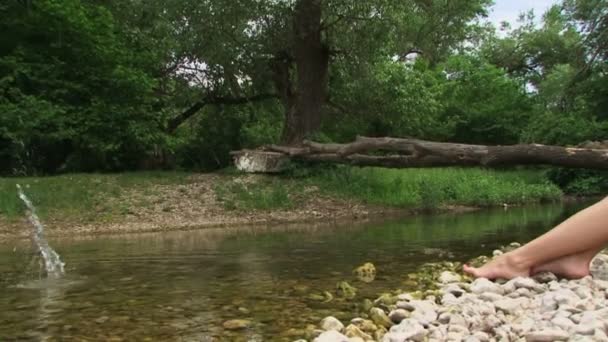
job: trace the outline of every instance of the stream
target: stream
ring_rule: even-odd
[[[484,210],[465,214],[448,213],[369,222],[329,224],[306,224],[272,227],[238,227],[176,232],[73,238],[48,239],[65,263],[65,275],[62,279],[39,280],[39,259],[27,241],[0,244],[0,341],[291,341],[301,338],[298,331],[330,314],[348,322],[353,316],[356,305],[366,298],[373,300],[382,292],[398,289],[408,290],[407,276],[424,263],[450,260],[463,262],[514,241],[525,242],[542,233],[584,205],[580,204],[546,204],[516,208]],[[312,297],[325,291],[335,292],[336,283],[346,281],[358,289],[357,296],[349,301],[334,300],[326,303]],[[364,283],[354,277],[352,270],[368,261],[378,269],[374,282]],[[235,331],[225,329],[222,323],[234,319],[250,320],[249,328]]]

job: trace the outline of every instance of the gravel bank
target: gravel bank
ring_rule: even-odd
[[[608,254],[599,254],[592,262],[591,275],[578,280],[560,280],[553,274],[546,272],[532,277],[493,282],[486,279],[464,280],[457,272],[443,271],[436,279],[439,290],[435,294],[421,298],[408,292],[397,295],[393,304],[385,305],[386,301],[377,301],[367,317],[355,318],[345,326],[333,317],[326,317],[313,333],[312,341],[319,342],[363,342],[371,341],[394,342],[417,341],[464,341],[468,342],[509,341],[608,341]]]

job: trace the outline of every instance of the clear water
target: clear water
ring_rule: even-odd
[[[290,328],[303,328],[308,324],[317,324],[322,317],[331,314],[345,320],[352,318],[356,303],[385,291],[404,287],[405,276],[423,263],[444,260],[464,261],[479,254],[489,254],[496,247],[512,241],[529,241],[578,208],[557,205],[504,209],[464,214],[450,214],[414,217],[376,223],[266,228],[230,228],[158,234],[123,235],[80,239],[59,239],[50,241],[67,262],[66,276],[60,279],[38,280],[34,253],[25,242],[0,245],[0,341],[292,341],[300,337]],[[334,290],[336,282],[347,280],[360,291],[354,301],[323,303],[309,298],[310,294]],[[366,262],[373,262],[379,271],[375,282],[365,284],[353,278],[352,269]],[[252,320],[252,327],[238,332],[225,331],[221,326],[224,321],[235,318]]]

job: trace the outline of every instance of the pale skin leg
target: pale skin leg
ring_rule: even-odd
[[[519,276],[528,276],[539,271],[550,271],[569,278],[579,278],[589,274],[589,262],[608,242],[608,198],[605,199],[577,213],[554,228],[550,231],[521,247],[498,257],[479,268],[475,268],[465,265],[464,271],[476,277],[482,277],[491,279],[502,278],[509,279]]]

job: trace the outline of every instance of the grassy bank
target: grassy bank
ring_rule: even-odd
[[[115,215],[120,215],[129,210],[126,203],[122,200],[122,196],[132,190],[137,189],[150,192],[154,191],[154,185],[173,184],[181,184],[187,182],[188,174],[175,172],[139,172],[135,173],[107,174],[75,174],[47,177],[34,177],[0,178],[0,216],[11,220],[23,215],[24,207],[17,195],[16,184],[20,184],[26,194],[36,206],[40,217],[58,216],[76,217],[86,220],[99,220],[110,219]]]
[[[501,171],[478,169],[444,168],[430,169],[411,169],[397,170],[381,168],[356,168],[344,166],[335,168],[300,169],[279,177],[261,177],[255,182],[243,182],[219,184],[216,188],[216,192],[228,209],[259,209],[288,208],[296,206],[317,190],[324,195],[347,200],[354,200],[373,205],[402,208],[419,208],[432,209],[447,205],[488,206],[507,204],[519,204],[557,200],[562,196],[561,190],[547,179],[544,172],[531,170],[515,171]]]
[[[11,220],[21,217],[24,209],[16,195],[16,184],[21,184],[28,195],[36,205],[42,217],[75,219],[96,222],[111,221],[144,208],[154,211],[172,211],[173,202],[191,201],[194,208],[207,205],[188,192],[187,187],[202,182],[207,182],[214,198],[226,212],[247,211],[290,210],[300,208],[306,203],[310,204],[320,197],[334,199],[338,203],[355,202],[368,205],[414,209],[422,208],[431,209],[447,205],[486,206],[546,201],[559,199],[562,194],[558,187],[548,181],[542,171],[501,171],[453,168],[396,170],[377,168],[355,168],[342,166],[334,168],[297,169],[283,176],[244,175],[229,171],[217,174],[210,178],[196,178],[193,174],[174,172],[147,172],[106,175],[94,174],[78,174],[37,178],[0,178],[0,218]],[[167,188],[175,190],[173,196],[169,196]]]
[[[323,172],[315,177],[319,186],[330,192],[359,199],[367,203],[399,207],[434,208],[444,205],[457,205],[490,206],[506,203],[515,204],[553,200],[559,199],[562,194],[559,188],[547,180],[543,172],[526,170],[522,171],[502,171],[478,169],[448,168],[398,170],[378,168],[356,168],[342,167]]]

